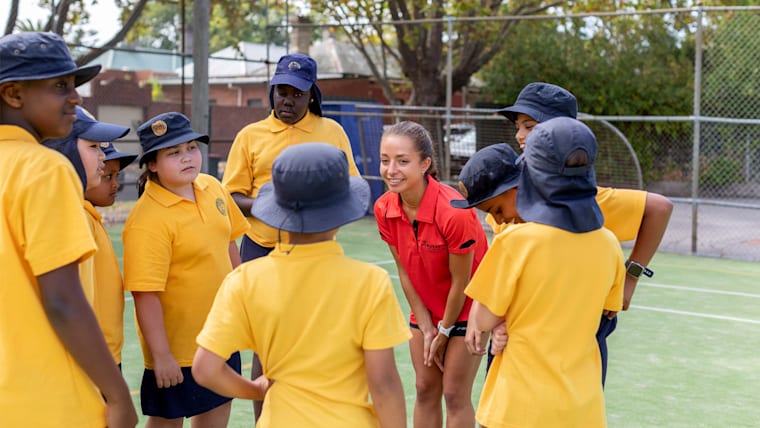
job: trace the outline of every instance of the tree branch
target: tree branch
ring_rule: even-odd
[[[85,54],[76,59],[76,63],[81,66],[93,60],[103,53],[114,47],[124,39],[127,34],[137,21],[146,5],[148,0],[140,0],[135,6],[129,17],[119,32],[114,35],[111,39],[100,47],[92,48]]]

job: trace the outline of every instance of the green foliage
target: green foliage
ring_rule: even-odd
[[[719,189],[728,185],[742,182],[743,178],[741,172],[742,165],[740,161],[715,156],[705,158],[701,161],[699,179],[700,188],[710,190]]]

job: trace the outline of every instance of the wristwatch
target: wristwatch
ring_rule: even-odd
[[[627,273],[635,278],[639,278],[642,274],[646,276],[651,278],[653,276],[654,272],[650,269],[644,266],[637,262],[628,259],[625,263]]]
[[[438,322],[437,327],[439,333],[447,337],[450,337],[450,332],[454,329],[455,325],[453,325],[448,328],[443,328],[442,320]]]

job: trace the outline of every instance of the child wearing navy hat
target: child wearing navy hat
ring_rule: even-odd
[[[23,32],[0,37],[0,186],[2,193],[0,200],[0,263],[3,276],[3,288],[0,306],[0,426],[69,427],[134,427],[138,420],[127,386],[113,360],[78,278],[78,264],[92,255],[96,247],[83,212],[83,183],[69,161],[58,153],[40,145],[43,140],[64,137],[70,133],[82,100],[75,88],[92,78],[99,72],[101,66],[77,67],[63,39],[54,33]]]
[[[124,298],[123,275],[110,238],[103,221],[103,217],[96,207],[104,208],[112,206],[115,202],[119,186],[119,172],[135,160],[138,155],[118,151],[112,141],[105,141],[99,145],[105,156],[105,165],[100,184],[92,188],[88,188],[85,193],[85,206],[98,248],[93,258],[94,269],[95,293],[94,309],[115,362],[121,366],[124,337],[123,330]]]
[[[409,340],[410,335],[386,271],[376,266],[346,257],[335,238],[340,226],[360,219],[366,214],[370,197],[369,186],[362,178],[349,175],[349,162],[344,152],[327,143],[305,143],[284,149],[273,163],[272,181],[262,187],[253,210],[254,215],[272,227],[289,232],[290,242],[280,242],[270,255],[242,264],[226,278],[205,324],[197,339],[199,346],[193,365],[193,373],[201,383],[223,395],[265,401],[258,427],[406,427],[406,414],[403,387],[395,364],[394,347]],[[235,374],[225,367],[224,361],[237,349],[252,349],[260,356],[264,375],[252,381]]]
[[[659,194],[639,190],[598,187],[596,199],[604,216],[604,226],[613,232],[620,242],[635,240],[627,262],[629,267],[624,294],[623,311],[628,309],[640,275],[652,276],[652,271],[646,267],[654,256],[665,232],[673,207],[672,203],[665,197]],[[578,111],[577,101],[574,95],[564,88],[546,82],[534,82],[525,86],[512,106],[505,107],[498,112],[514,123],[517,128],[515,137],[521,148],[525,150],[527,136],[536,125],[556,117],[565,117],[576,118]],[[606,339],[615,329],[617,324],[617,316],[613,313],[607,313],[601,317],[597,338],[602,359],[602,384],[606,379],[608,353]],[[489,215],[486,220],[496,234],[505,229],[506,224],[499,224]]]
[[[495,237],[489,250],[464,292],[479,304],[473,305],[468,331],[476,338],[505,322],[509,340],[503,352],[496,356],[486,378],[476,418],[482,426],[566,426],[599,427],[606,426],[603,390],[600,382],[601,362],[595,338],[601,312],[621,310],[625,272],[623,252],[613,233],[603,227],[603,218],[596,200],[596,184],[593,167],[597,149],[596,140],[590,129],[575,119],[560,117],[539,124],[528,137],[516,197],[517,214],[524,222],[510,227]]]
[[[248,125],[238,132],[229,153],[222,182],[246,216],[251,226],[241,243],[241,260],[245,262],[268,254],[280,240],[287,242],[288,234],[270,226],[256,217],[251,211],[261,187],[271,180],[271,167],[275,158],[286,148],[306,142],[322,141],[337,147],[347,154],[350,175],[359,176],[348,137],[339,123],[322,115],[322,96],[317,83],[317,62],[306,54],[297,53],[281,56],[269,86],[269,98],[272,110],[267,118]],[[255,355],[252,365],[252,380],[261,375],[261,368]],[[254,400],[254,411],[257,417],[260,413],[261,403]]]
[[[199,143],[208,143],[209,137],[193,130],[187,117],[176,111],[154,116],[137,129],[142,151],[138,164],[145,168],[140,178],[140,196],[129,214],[123,229],[125,289],[131,291],[134,298],[138,334],[143,352],[145,368],[140,390],[142,411],[148,418],[148,425],[157,424],[181,426],[183,418],[191,418],[196,426],[226,426],[230,411],[230,398],[219,395],[197,384],[191,374],[192,360],[197,347],[195,341],[223,279],[240,261],[235,240],[248,230],[248,223],[230,196],[215,177],[200,173],[202,160]],[[240,354],[235,352],[227,362],[235,371],[240,372]]]

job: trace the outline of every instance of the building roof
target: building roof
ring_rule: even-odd
[[[140,51],[133,51],[125,49],[111,49],[91,61],[88,65],[100,64],[105,69],[109,69],[127,71],[134,71],[149,70],[155,72],[164,74],[169,73],[175,73],[178,67],[182,66],[182,59],[180,55],[177,51],[158,49],[150,49],[140,48]]]

